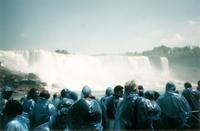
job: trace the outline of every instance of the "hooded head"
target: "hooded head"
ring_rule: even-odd
[[[113,89],[110,87],[109,87],[106,89],[105,96],[109,96],[113,95]]]
[[[73,100],[73,101],[77,101],[78,99],[78,94],[76,92],[72,91],[71,91],[69,95],[69,98]]]
[[[84,86],[83,86],[81,94],[81,98],[83,98],[90,97],[92,92],[90,87],[86,85]]]
[[[166,87],[166,92],[175,92],[176,88],[175,84],[172,82],[167,82]]]

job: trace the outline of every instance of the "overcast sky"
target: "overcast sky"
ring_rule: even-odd
[[[156,46],[163,45],[173,46],[196,45],[200,45],[200,0],[0,0],[0,49],[38,49],[38,48],[51,50],[60,49],[66,49],[70,52],[80,54],[109,53],[118,53],[130,51],[140,51],[150,49]]]

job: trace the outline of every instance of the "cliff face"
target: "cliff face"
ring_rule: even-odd
[[[45,83],[40,81],[40,79],[35,74],[31,73],[26,74],[24,73],[13,71],[1,66],[0,67],[0,91],[3,86],[7,85],[13,88],[14,92],[14,94],[13,95],[18,98],[19,97],[26,94],[32,87],[39,88],[39,89],[44,87],[47,84]]]

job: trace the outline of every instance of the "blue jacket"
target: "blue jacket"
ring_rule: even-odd
[[[191,115],[191,109],[187,101],[184,97],[180,95],[169,91],[159,97],[156,102],[157,102],[160,107],[162,111],[161,115],[162,123],[163,123],[161,128],[168,129],[179,129],[184,127],[188,119]]]
[[[17,116],[13,119],[7,123],[5,130],[8,131],[29,131],[30,127],[30,122],[28,118],[28,114],[24,113],[21,114],[23,115],[19,115]]]

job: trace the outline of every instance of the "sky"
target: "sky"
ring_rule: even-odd
[[[166,45],[171,47],[188,45],[199,46],[200,44],[200,0],[0,0],[0,49],[43,49],[48,50],[65,49],[72,53],[83,54],[114,53],[120,53],[134,51],[138,51],[138,52],[151,49],[157,46]]]

